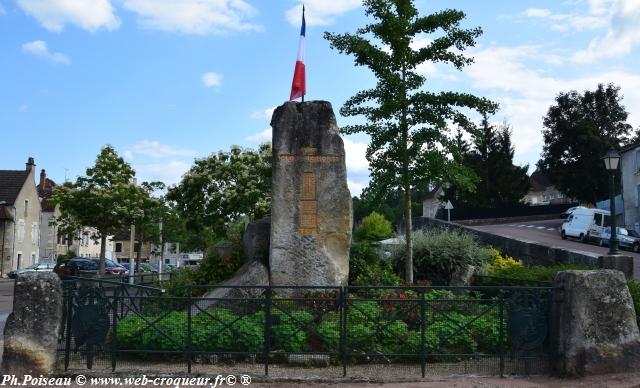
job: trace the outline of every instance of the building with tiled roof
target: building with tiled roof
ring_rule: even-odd
[[[560,191],[552,184],[547,175],[538,169],[536,169],[531,175],[529,179],[530,181],[530,187],[529,191],[524,198],[524,202],[531,205],[567,204],[573,202],[572,199],[566,197],[566,195]]]
[[[4,276],[13,269],[26,267],[37,262],[39,254],[41,207],[38,192],[35,183],[35,160],[29,156],[24,170],[0,170],[0,276]]]

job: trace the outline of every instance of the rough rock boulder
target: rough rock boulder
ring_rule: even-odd
[[[287,102],[275,110],[271,123],[273,130],[273,160],[270,265],[271,284],[277,286],[303,285],[318,286],[347,285],[352,224],[352,200],[347,184],[344,147],[330,102],[312,101],[303,103]]]

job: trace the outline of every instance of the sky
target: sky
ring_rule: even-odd
[[[111,144],[136,169],[138,180],[159,180],[175,185],[196,159],[238,145],[252,149],[271,138],[269,122],[272,110],[288,100],[297,52],[302,1],[293,0],[0,0],[0,132],[1,140],[0,169],[22,169],[29,156],[57,183],[83,175],[104,145]],[[534,166],[542,151],[542,119],[559,92],[594,90],[600,82],[619,84],[631,125],[640,127],[640,0],[416,0],[416,5],[422,16],[449,7],[466,12],[463,28],[481,27],[484,33],[466,53],[476,61],[461,71],[440,64],[424,63],[418,70],[427,77],[426,89],[463,91],[490,98],[501,106],[491,120],[496,123],[507,122],[512,126],[516,163]],[[368,23],[360,0],[305,0],[307,100],[327,100],[332,103],[339,127],[355,120],[339,116],[339,108],[355,92],[375,86],[375,79],[368,69],[354,66],[353,58],[333,51],[322,37],[324,32],[349,33]],[[369,180],[365,153],[368,137],[358,134],[344,137],[349,186],[353,195],[358,195]]]

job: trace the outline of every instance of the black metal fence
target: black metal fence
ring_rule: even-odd
[[[64,283],[65,310],[63,328],[59,340],[59,369],[78,371],[89,369],[102,371],[154,369],[169,372],[203,373],[221,368],[246,373],[290,377],[303,371],[325,377],[390,375],[400,377],[468,373],[490,375],[545,373],[549,367],[547,331],[551,287],[269,287],[189,286],[185,297],[168,297],[162,289],[108,281],[75,279]],[[192,297],[203,287],[204,297]]]

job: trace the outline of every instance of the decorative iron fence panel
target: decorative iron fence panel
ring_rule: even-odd
[[[101,371],[156,369],[165,372],[201,373],[226,371],[292,377],[304,370],[324,377],[357,376],[368,377],[396,375],[400,377],[410,375],[477,374],[492,375],[546,373],[549,367],[548,344],[548,320],[552,287],[424,287],[247,287],[197,286],[187,287],[177,296],[166,296],[163,289],[101,280],[76,280],[64,283],[65,312],[59,342],[59,367],[64,370],[81,371],[89,369]]]

